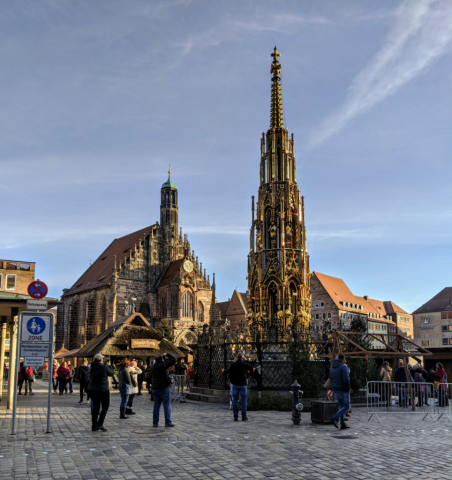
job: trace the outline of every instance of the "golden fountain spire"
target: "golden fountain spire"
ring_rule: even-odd
[[[274,75],[272,77],[271,100],[271,111],[270,128],[284,128],[283,107],[282,103],[281,80],[280,73],[281,69],[281,65],[278,60],[279,55],[281,54],[277,51],[277,47],[275,45],[274,51],[271,55],[273,59],[270,72]]]

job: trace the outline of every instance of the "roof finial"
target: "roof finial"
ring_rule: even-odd
[[[171,163],[169,163],[169,170],[168,171],[169,177],[170,179],[171,171]]]
[[[271,100],[271,115],[270,128],[284,128],[283,110],[282,101],[281,82],[280,84],[281,79],[280,75],[281,69],[281,65],[278,60],[279,55],[281,54],[277,51],[277,47],[275,45],[274,51],[271,55],[273,59],[270,72],[274,75],[272,77]]]

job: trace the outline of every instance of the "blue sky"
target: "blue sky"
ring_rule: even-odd
[[[270,108],[270,53],[276,44],[281,54],[285,122],[290,133],[294,131],[299,185],[305,198],[311,270],[343,278],[355,294],[393,301],[411,312],[451,282],[452,201],[451,166],[452,2],[435,0],[399,1],[184,1],[23,1],[5,3],[0,13],[0,257],[37,262],[37,276],[48,283],[51,295],[59,297],[62,288],[70,287],[112,239],[154,223],[159,217],[159,190],[171,161],[172,177],[179,189],[180,223],[209,274],[216,271],[218,300],[226,300],[235,288],[246,290],[246,256],[249,248],[250,198],[258,189],[260,134],[268,129]]]

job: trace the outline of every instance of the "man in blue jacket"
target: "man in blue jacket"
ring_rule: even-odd
[[[350,381],[348,368],[345,364],[345,357],[341,354],[336,358],[330,371],[330,380],[332,385],[332,389],[334,393],[334,399],[338,401],[339,410],[332,418],[332,422],[336,428],[339,428],[339,420],[341,425],[341,429],[351,428],[345,424],[345,415],[350,408]]]

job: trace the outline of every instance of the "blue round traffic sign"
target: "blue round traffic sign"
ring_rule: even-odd
[[[33,281],[28,287],[28,293],[32,298],[39,299],[43,298],[47,295],[48,291],[48,287],[47,286],[44,282],[37,280],[38,281]]]
[[[38,317],[33,317],[27,322],[26,327],[28,332],[33,335],[39,335],[43,333],[46,327],[46,324],[42,318]]]

